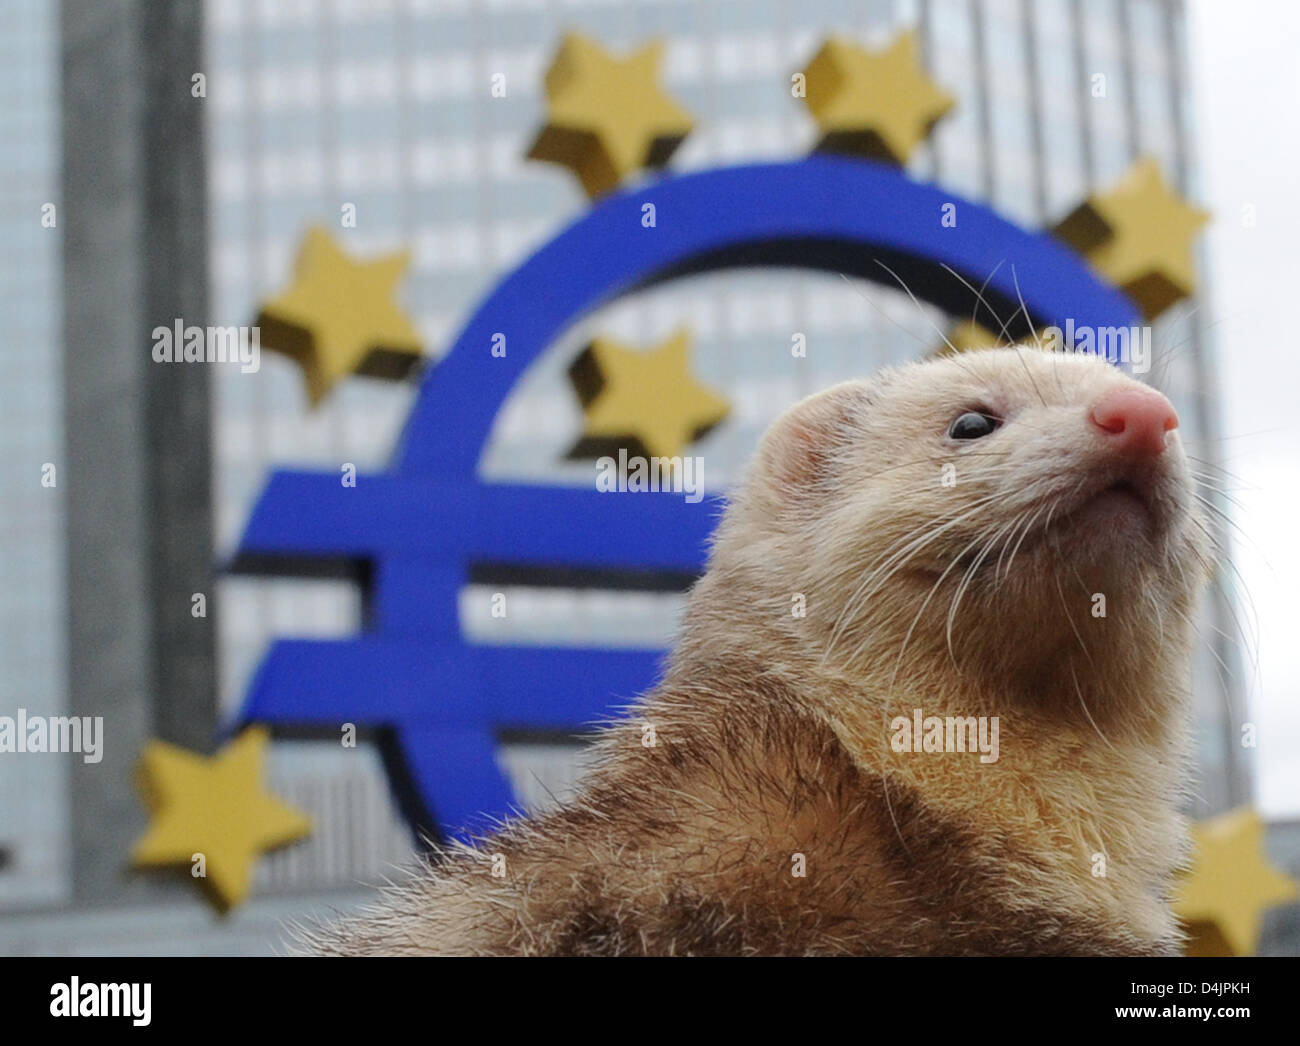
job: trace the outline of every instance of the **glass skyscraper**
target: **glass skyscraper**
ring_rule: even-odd
[[[58,78],[59,66],[57,7],[37,0],[6,0],[4,33],[0,33],[0,301],[9,334],[0,342],[0,654],[0,715],[16,716],[19,707],[34,715],[65,715],[65,609],[63,577],[62,393],[58,296],[60,237]],[[62,903],[67,897],[66,778],[59,760],[0,755],[0,908]]]
[[[806,155],[818,139],[813,119],[789,86],[829,34],[874,46],[917,27],[928,71],[958,102],[907,169],[1031,227],[1049,226],[1144,156],[1155,156],[1173,186],[1197,199],[1186,77],[1186,19],[1181,0],[743,0],[204,0],[204,107],[209,195],[208,262],[211,323],[252,324],[260,303],[284,289],[305,228],[322,223],[356,256],[407,248],[413,260],[400,294],[435,360],[496,281],[590,205],[570,171],[524,158],[545,115],[544,74],[566,30],[580,30],[618,53],[663,37],[662,84],[696,119],[670,166],[681,171]],[[486,477],[578,484],[590,482],[590,464],[566,459],[583,423],[565,371],[578,350],[598,333],[647,347],[686,327],[698,376],[732,400],[732,416],[701,443],[711,488],[725,488],[778,411],[817,388],[932,352],[953,320],[891,287],[807,271],[749,270],[705,274],[634,293],[582,319],[529,373],[507,402],[481,466]],[[40,488],[38,458],[58,444],[57,311],[33,281],[57,282],[57,248],[35,217],[41,200],[57,197],[59,136],[52,116],[58,83],[58,29],[51,5],[10,1],[27,36],[0,44],[12,56],[0,69],[4,110],[1,295],[26,332],[0,349],[10,378],[0,391],[7,505],[3,612],[29,624],[34,597],[47,628],[34,646],[8,626],[0,675],[4,706],[59,708],[62,654],[57,493]],[[272,749],[271,788],[315,817],[314,837],[262,861],[249,911],[221,929],[173,894],[163,919],[138,907],[97,916],[101,945],[207,950],[258,950],[273,938],[274,920],[337,898],[343,905],[412,849],[373,748],[284,739]],[[265,478],[276,467],[385,468],[414,396],[414,384],[346,379],[313,411],[295,363],[267,351],[258,374],[220,367],[213,378],[213,505],[218,561],[229,558]],[[280,636],[346,636],[361,627],[362,596],[351,582],[224,576],[215,593],[222,712],[233,715],[268,643]],[[0,869],[0,904],[34,912],[0,917],[0,950],[78,949],[70,914],[41,915],[41,906],[58,905],[66,821],[54,763],[40,781],[0,760],[5,820],[0,848],[22,846]],[[683,600],[678,594],[508,589],[512,641],[663,646],[670,640]],[[1154,380],[1176,403],[1195,454],[1215,459],[1213,352],[1195,299],[1176,305],[1156,323]],[[1201,813],[1244,798],[1248,784],[1235,737],[1231,651],[1202,644],[1196,672]],[[562,795],[581,771],[581,750],[532,738],[503,743],[500,757],[525,807]],[[469,585],[461,600],[462,627],[470,637],[501,642],[503,630],[489,615],[490,588]],[[1206,606],[1202,634],[1234,630],[1220,602]],[[807,358],[790,355],[793,334],[806,336]],[[355,228],[341,223],[346,206],[355,207]]]

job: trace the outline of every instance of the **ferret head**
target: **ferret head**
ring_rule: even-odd
[[[941,657],[978,685],[1030,692],[1059,687],[1062,673],[1102,687],[1108,674],[1140,686],[1135,671],[1171,645],[1183,651],[1197,588],[1206,574],[1206,543],[1173,407],[1164,396],[1095,357],[1019,348],[966,353],[883,372],[870,382],[847,382],[797,404],[771,426],[718,534],[700,599],[751,624],[767,613],[783,620],[773,633],[785,652],[851,676],[886,668],[905,677],[911,666]]]

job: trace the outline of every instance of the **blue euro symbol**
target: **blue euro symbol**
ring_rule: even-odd
[[[873,162],[818,155],[797,161],[673,175],[622,191],[599,202],[507,275],[479,306],[448,353],[426,372],[390,470],[358,476],[355,488],[343,488],[336,473],[276,471],[249,517],[232,570],[273,575],[344,572],[361,577],[368,599],[361,633],[343,640],[276,640],[252,680],[238,720],[268,723],[281,732],[338,732],[345,722],[376,732],[397,799],[415,829],[446,837],[468,834],[513,810],[513,794],[495,759],[503,731],[581,732],[656,683],[662,650],[471,644],[462,634],[457,600],[466,583],[487,578],[625,586],[683,587],[703,570],[707,539],[722,509],[719,495],[694,505],[671,493],[618,497],[583,489],[481,481],[477,468],[499,410],[525,369],[582,315],[625,294],[662,281],[730,267],[786,266],[839,272],[894,286],[900,279],[918,298],[958,316],[978,311],[973,287],[983,287],[982,321],[997,330],[1009,318],[1013,336],[1041,326],[1129,327],[1140,322],[1134,302],[1094,274],[1081,258],[1046,234],[1021,229],[987,208]],[[505,358],[490,353],[496,333],[508,339]],[[641,224],[646,203],[655,205],[654,227]]]

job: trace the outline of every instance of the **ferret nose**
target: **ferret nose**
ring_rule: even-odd
[[[1178,416],[1173,406],[1166,397],[1154,389],[1125,387],[1111,390],[1100,397],[1091,408],[1090,419],[1111,441],[1110,445],[1118,452],[1139,456],[1157,456],[1165,450],[1166,433],[1178,427]]]

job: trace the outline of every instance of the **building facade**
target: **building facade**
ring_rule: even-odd
[[[38,0],[17,0],[6,7],[7,21],[0,48],[0,194],[0,299],[13,331],[0,347],[0,446],[0,525],[3,535],[0,556],[0,714],[14,715],[21,706],[33,714],[57,715],[66,713],[66,645],[63,530],[64,508],[59,476],[63,445],[59,307],[60,237],[58,222],[60,146],[58,104],[59,43],[56,16]],[[66,833],[68,785],[64,766],[54,759],[23,759],[0,755],[0,908],[61,903],[69,896],[69,854]],[[53,486],[43,484],[47,465],[54,465]]]
[[[494,282],[590,205],[569,171],[524,159],[545,112],[544,75],[564,32],[576,28],[618,52],[663,37],[662,84],[696,119],[671,167],[684,171],[805,155],[816,142],[815,124],[789,84],[831,33],[875,45],[915,26],[930,74],[958,101],[908,171],[993,207],[1024,227],[1048,226],[1149,154],[1177,189],[1196,199],[1184,10],[1177,0],[812,0],[804,3],[667,0],[332,0],[204,0],[201,103],[207,188],[206,309],[214,325],[252,324],[260,303],[286,286],[304,229],[323,223],[356,255],[407,248],[413,259],[401,295],[435,359]],[[565,369],[597,333],[648,346],[686,326],[698,375],[733,401],[732,417],[702,441],[710,489],[726,489],[772,417],[807,392],[933,351],[953,320],[891,287],[798,270],[709,273],[622,297],[574,326],[511,395],[481,466],[486,477],[577,484],[590,482],[590,464],[566,459],[583,423]],[[123,896],[86,924],[72,882],[77,845],[58,768],[9,791],[9,764],[0,760],[6,814],[0,844],[24,848],[0,867],[0,951],[155,950],[254,952],[271,946],[278,918],[348,903],[412,851],[374,748],[306,738],[278,740],[271,757],[272,790],[315,817],[314,837],[262,860],[254,900],[227,923],[216,923],[184,892]],[[414,384],[349,379],[312,410],[296,365],[268,352],[256,374],[220,367],[210,377],[211,510],[215,562],[228,560],[265,478],[276,467],[383,469],[414,398]],[[352,581],[267,579],[214,575],[211,622],[219,714],[232,716],[268,643],[279,636],[347,636],[363,625],[363,595]],[[656,646],[669,643],[684,600],[680,594],[509,588],[511,641]],[[1233,648],[1202,642],[1196,669],[1200,814],[1247,799],[1250,779],[1235,736],[1242,719]],[[1175,401],[1195,454],[1215,459],[1214,353],[1195,299],[1172,308],[1156,323],[1153,380]],[[58,311],[10,277],[20,269],[57,284],[59,259],[30,232],[30,207],[59,190],[59,130],[53,118],[36,120],[36,154],[0,153],[5,186],[31,163],[36,196],[6,196],[0,220],[19,226],[31,258],[6,251],[3,294],[24,297],[33,339],[58,353]],[[6,648],[3,679],[29,681],[4,700],[61,708],[63,649],[60,542],[47,540],[21,569],[41,571],[48,648]],[[582,746],[549,738],[504,739],[499,756],[526,808],[561,797],[581,774]],[[46,5],[28,3],[20,16],[39,44],[0,74],[0,91],[27,91],[50,110],[60,71],[58,24]],[[461,596],[462,626],[470,637],[502,636],[488,609],[493,590],[471,584]],[[26,535],[58,528],[58,499],[24,487],[17,514]],[[43,413],[24,428],[54,449],[5,455],[30,486],[34,455],[57,458],[60,432]],[[1225,599],[1207,602],[1202,634],[1234,633]],[[27,614],[22,575],[5,575],[5,613]],[[56,364],[50,375],[24,373],[46,399],[60,395]],[[806,336],[807,358],[790,355],[793,334]],[[16,441],[19,427],[5,411],[4,438]],[[135,825],[118,825],[123,855]]]

